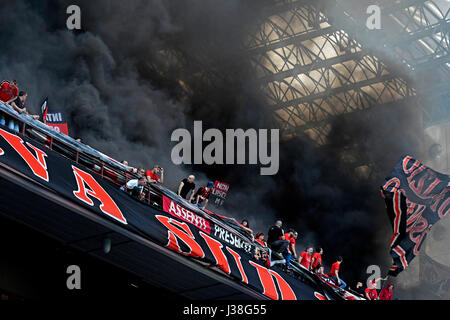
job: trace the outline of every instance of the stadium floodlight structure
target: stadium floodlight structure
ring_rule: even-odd
[[[448,79],[448,11],[442,11],[436,1],[374,1],[381,9],[383,22],[387,26],[380,30],[369,30],[366,26],[366,9],[373,1],[342,1],[332,0],[322,1],[282,0],[267,10],[267,15],[256,28],[246,44],[260,86],[263,91],[285,137],[306,134],[320,145],[326,144],[333,119],[338,116],[411,99],[416,100],[418,94],[413,81],[415,73],[432,68],[444,69],[439,75]],[[432,91],[444,91],[448,89],[435,87]]]

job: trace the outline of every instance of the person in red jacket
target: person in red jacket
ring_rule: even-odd
[[[383,288],[380,294],[379,300],[392,300],[393,296],[393,289],[394,287],[392,283],[388,283],[387,287]]]

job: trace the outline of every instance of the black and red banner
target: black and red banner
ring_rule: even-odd
[[[64,113],[60,111],[55,111],[49,114],[48,97],[46,97],[43,102],[41,106],[41,112],[42,122],[51,128],[55,131],[62,134],[69,135],[68,126],[66,119],[65,121]]]
[[[46,112],[45,119],[44,123],[48,125],[50,127],[55,131],[66,135],[69,135],[68,125],[63,112],[57,111],[53,112]]]
[[[219,226],[183,203],[183,199],[171,198],[169,190],[163,197],[162,205],[158,207],[150,206],[131,197],[109,181],[104,180],[89,169],[61,155],[34,141],[3,126],[0,126],[0,161],[2,165],[14,169],[38,183],[73,202],[85,207],[101,217],[190,259],[198,259],[216,266],[222,272],[241,284],[272,299],[306,299],[315,300],[325,295],[323,285],[312,275],[306,279],[300,279],[265,267],[264,263],[254,259],[254,245],[225,230],[224,226]],[[47,212],[42,208],[42,216]],[[180,264],[180,273],[184,267]]]
[[[213,189],[210,196],[210,202],[213,203],[218,206],[222,206],[224,203],[227,194],[230,187],[231,186],[227,183],[219,181],[215,181]]]
[[[394,263],[388,274],[395,276],[407,268],[409,263],[418,253],[431,227],[450,212],[450,177],[432,170],[411,157],[407,156],[397,163],[392,173],[386,179],[381,191],[386,203],[387,212],[393,228],[393,234],[390,242],[391,253]]]

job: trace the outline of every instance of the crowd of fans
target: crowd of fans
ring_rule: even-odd
[[[288,273],[292,271],[291,262],[296,261],[304,268],[324,278],[330,279],[333,283],[342,289],[346,288],[347,284],[340,276],[340,267],[344,259],[339,255],[331,266],[330,271],[327,275],[322,264],[323,248],[308,247],[298,255],[296,251],[296,240],[299,234],[291,228],[286,233],[282,228],[282,221],[278,219],[268,231],[266,242],[264,232],[259,232],[254,236],[247,220],[245,218],[240,225],[251,235],[251,238],[261,246],[255,248],[254,255],[255,260],[260,261],[269,268],[279,264]],[[137,175],[137,179],[129,175],[126,184],[121,189],[140,200],[144,200],[147,195],[144,186],[150,183],[164,183],[164,168],[155,164],[151,170],[146,170],[142,168],[136,168],[129,166],[128,162],[124,160],[122,164]],[[209,181],[206,186],[201,186],[195,192],[195,175],[190,175],[180,182],[176,191],[178,196],[194,204],[201,209],[205,209],[214,186],[213,182]],[[25,106],[28,94],[24,91],[20,91],[16,80],[3,81],[0,86],[0,100],[18,114],[23,114],[37,120],[40,116],[30,114]],[[370,300],[391,300],[393,296],[393,286],[390,282],[378,295],[377,286],[378,282],[387,279],[380,278],[371,281],[365,289],[362,283],[358,282],[353,290],[357,294]],[[19,131],[19,122],[0,113],[0,124],[7,126],[12,130]],[[278,257],[272,253],[279,253]],[[279,259],[280,254],[284,259]],[[79,137],[77,141],[82,142]]]
[[[255,237],[247,219],[241,221],[241,225],[251,236],[254,242],[260,245],[255,247],[253,258],[269,268],[279,264],[283,270],[288,273],[292,272],[291,261],[297,261],[304,268],[316,274],[322,278],[334,284],[341,289],[347,288],[347,283],[340,277],[340,269],[344,259],[339,255],[332,264],[328,274],[326,273],[322,262],[324,250],[320,247],[316,248],[308,247],[298,255],[296,249],[296,240],[298,237],[298,232],[293,229],[289,229],[286,233],[282,228],[282,220],[277,220],[273,226],[269,228],[266,242],[264,232],[258,232]],[[163,183],[164,175],[164,169],[157,165],[153,166],[152,170],[146,170],[142,168],[131,168],[126,160],[121,163],[128,167],[130,171],[138,175],[138,179],[130,179],[121,189],[127,192],[137,198],[142,200],[146,197],[144,186],[148,183]],[[213,182],[209,181],[206,186],[202,186],[195,191],[195,175],[189,175],[180,182],[176,191],[178,196],[196,205],[201,209],[205,209],[208,203],[208,199],[214,186]],[[370,282],[368,286],[364,289],[362,283],[358,282],[352,291],[356,294],[370,300],[391,300],[393,296],[393,286],[390,282],[386,287],[382,289],[379,296],[376,288],[379,281],[384,279],[380,278]]]
[[[264,232],[258,232],[254,240],[261,245],[263,249],[255,250],[255,259],[261,261],[270,268],[276,264],[281,264],[283,269],[287,272],[291,272],[291,262],[295,259],[301,266],[325,280],[330,281],[341,289],[348,288],[347,284],[340,276],[340,268],[343,261],[342,257],[338,256],[332,265],[328,274],[326,275],[322,261],[323,250],[320,246],[314,250],[313,247],[308,247],[297,256],[295,243],[299,233],[292,229],[285,233],[282,228],[282,220],[277,220],[273,226],[269,228],[267,242],[265,240]],[[369,300],[392,300],[394,287],[392,283],[387,284],[378,295],[377,287],[379,282],[387,280],[387,278],[379,278],[369,282],[368,286],[364,288],[362,283],[358,282],[352,292]],[[273,255],[273,251],[279,253],[278,257]],[[284,259],[277,259],[281,255]],[[271,261],[273,257],[278,260]],[[247,222],[246,227],[249,227]]]
[[[0,99],[4,104],[12,109],[15,113],[27,115],[33,119],[38,120],[40,117],[37,115],[30,114],[25,105],[28,95],[25,91],[19,91],[18,85],[16,80],[12,80],[10,81],[3,81],[0,85]],[[13,118],[0,114],[0,124],[7,126],[12,130],[19,131],[19,122]]]
[[[120,188],[136,198],[144,200],[147,196],[144,186],[148,183],[164,183],[164,169],[158,165],[154,165],[151,170],[146,170],[143,168],[136,168],[129,166],[128,162],[125,160],[121,163],[128,168],[133,173],[137,174],[138,178],[130,179],[126,179],[128,180],[125,185]],[[181,181],[177,190],[177,195],[196,205],[201,209],[206,209],[210,195],[214,186],[214,182],[209,181],[206,186],[202,186],[195,191],[195,175],[190,175]]]

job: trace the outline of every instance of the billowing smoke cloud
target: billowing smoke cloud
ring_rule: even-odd
[[[334,120],[329,146],[318,148],[304,137],[282,142],[280,148],[280,170],[277,176],[260,176],[258,166],[207,166],[177,167],[170,162],[170,134],[176,128],[191,127],[194,120],[203,120],[204,128],[269,128],[273,126],[271,113],[265,110],[258,87],[252,84],[253,77],[243,46],[247,33],[258,20],[266,1],[135,1],[119,2],[106,0],[86,1],[49,0],[37,2],[18,0],[2,2],[0,9],[0,77],[6,79],[17,78],[21,87],[29,92],[28,108],[36,112],[42,97],[49,96],[51,109],[64,110],[69,120],[71,135],[82,137],[86,143],[120,160],[127,159],[132,165],[149,167],[157,162],[166,168],[166,184],[172,188],[189,171],[200,175],[200,183],[208,178],[229,182],[231,187],[225,210],[228,214],[241,219],[246,217],[255,231],[266,231],[276,218],[283,218],[286,228],[295,228],[300,234],[298,250],[308,245],[323,246],[328,265],[338,254],[344,257],[342,277],[350,282],[362,279],[369,264],[381,264],[383,268],[390,264],[387,245],[390,229],[378,188],[383,179],[403,153],[417,153],[417,136],[401,129],[414,124],[415,108],[402,107]],[[73,32],[65,29],[66,7],[70,4],[80,5],[82,12],[82,32]],[[351,159],[361,159],[362,154],[366,162],[359,164]],[[354,169],[362,165],[369,165],[362,168],[363,174]]]

